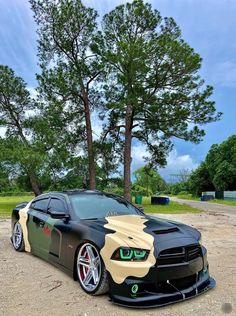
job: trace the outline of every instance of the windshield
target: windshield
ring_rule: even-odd
[[[81,219],[88,219],[101,218],[111,216],[130,214],[136,214],[140,215],[143,214],[136,209],[136,208],[120,197],[116,196],[112,196],[104,194],[81,194],[76,195],[71,195],[70,197],[73,208],[76,215],[78,217]]]

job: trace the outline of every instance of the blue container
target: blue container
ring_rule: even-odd
[[[214,198],[214,196],[212,195],[202,195],[201,197],[201,201],[207,201],[215,199]]]
[[[151,204],[154,205],[167,205],[171,202],[170,201],[169,197],[158,197],[152,196],[151,199]]]

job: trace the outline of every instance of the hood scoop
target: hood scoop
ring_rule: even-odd
[[[154,230],[153,233],[157,235],[164,234],[166,234],[176,232],[180,230],[176,227],[167,227],[169,228],[157,229],[159,230]]]

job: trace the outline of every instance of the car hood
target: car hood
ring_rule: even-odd
[[[157,245],[160,251],[162,247],[168,247],[169,242],[173,246],[173,240],[174,238],[179,245],[183,245],[197,242],[200,237],[200,233],[195,229],[189,226],[179,223],[172,222],[170,221],[152,216],[142,215],[144,216],[136,215],[121,215],[117,216],[105,217],[105,222],[100,220],[93,222],[93,228],[101,230],[99,229],[106,228],[106,234],[112,238],[116,238],[117,243],[123,246],[136,247],[146,249],[151,249],[153,245]]]

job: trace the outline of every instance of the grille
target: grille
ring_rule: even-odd
[[[190,246],[172,248],[161,251],[157,262],[159,266],[160,265],[166,265],[182,263],[190,261],[197,258],[201,256],[201,247],[198,245],[188,245]]]

